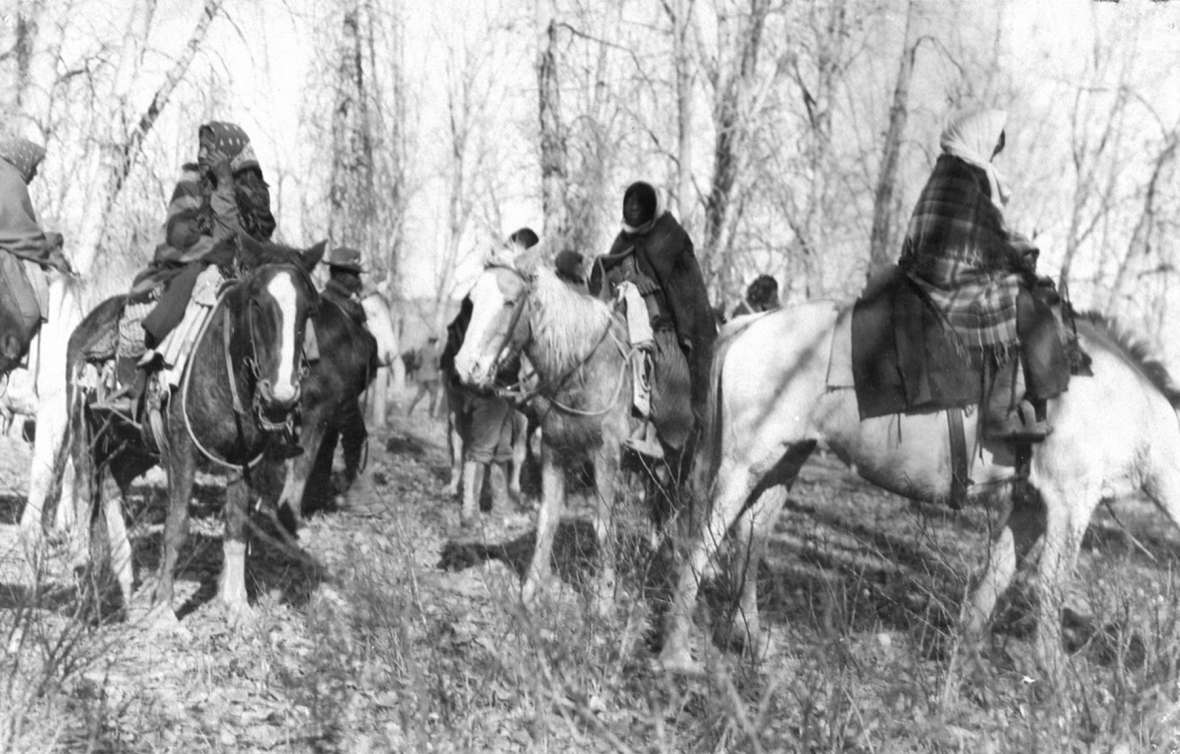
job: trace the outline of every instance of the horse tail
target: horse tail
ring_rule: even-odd
[[[711,499],[720,464],[723,398],[722,374],[727,353],[732,344],[758,318],[746,318],[746,320],[730,324],[724,327],[715,342],[710,368],[709,384],[693,467],[692,488],[695,500],[707,500]]]

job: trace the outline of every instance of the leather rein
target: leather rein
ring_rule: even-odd
[[[185,367],[181,385],[181,411],[187,432],[195,447],[208,459],[223,466],[234,469],[254,467],[262,458],[265,451],[261,451],[244,464],[234,463],[220,457],[201,443],[192,427],[187,405],[188,392],[195,359],[195,353],[220,308],[222,316],[222,354],[230,390],[235,422],[239,438],[244,436],[244,422],[252,420],[263,432],[292,429],[295,415],[299,407],[298,398],[282,422],[274,422],[266,418],[265,413],[262,409],[260,392],[255,389],[251,406],[252,412],[246,411],[238,385],[238,371],[234,368],[231,346],[232,314],[224,301],[234,286],[227,286],[219,294],[212,310],[207,317],[194,341],[193,350]],[[251,352],[243,361],[257,385],[261,378],[253,313],[254,301],[247,302],[246,316],[247,332]],[[305,352],[301,354],[297,385],[300,385],[309,368]]]
[[[543,384],[539,382],[536,388],[529,392],[514,389],[522,383],[504,388],[494,388],[492,392],[518,405],[524,405],[537,396],[545,398],[552,406],[565,413],[577,416],[591,417],[602,416],[614,408],[621,393],[630,364],[630,350],[613,334],[614,316],[613,312],[608,322],[593,344],[579,360],[556,379]],[[602,408],[592,410],[582,409],[562,403],[550,392],[559,390],[588,363],[609,335],[623,358],[615,386],[608,401]],[[524,311],[529,304],[529,289],[523,274],[514,268],[504,265],[490,265],[508,270],[526,282],[526,292],[514,308],[508,328],[508,336],[493,361],[491,373],[496,374],[514,339],[514,335]],[[522,351],[529,338],[522,340],[520,347]]]

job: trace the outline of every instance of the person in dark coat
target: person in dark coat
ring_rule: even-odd
[[[642,296],[654,338],[651,349],[651,415],[665,443],[676,448],[684,446],[693,427],[703,416],[713,344],[717,331],[713,311],[694,251],[692,240],[673,215],[662,208],[657,190],[647,182],[635,182],[624,191],[622,226],[608,253],[597,258],[592,267],[588,290],[605,299],[612,298],[622,283],[632,283]],[[691,410],[687,415],[679,409],[686,390],[689,394]]]
[[[748,286],[745,300],[735,308],[732,315],[734,317],[779,309],[778,286],[777,282],[772,276],[761,274]]]
[[[898,266],[938,307],[970,353],[995,375],[984,414],[984,432],[989,439],[1019,442],[1040,442],[1052,429],[1047,420],[1046,401],[1066,390],[1070,370],[1056,319],[1046,301],[1054,297],[1051,280],[1036,276],[1037,248],[1027,239],[1009,229],[1002,213],[1008,197],[992,160],[1004,148],[1006,114],[998,109],[964,113],[952,119],[940,138],[942,152],[911,216]],[[1022,365],[1028,408],[1014,400],[1018,355]]]
[[[35,216],[28,189],[45,154],[44,148],[26,139],[18,138],[0,142],[0,250],[7,252],[0,256],[0,276],[5,288],[0,293],[8,298],[17,321],[13,323],[14,332],[6,332],[0,346],[0,357],[5,371],[15,365],[23,356],[47,313],[48,295],[47,270],[52,269],[69,275],[72,271],[62,252],[63,239],[60,233],[43,231]]]
[[[183,318],[198,276],[209,264],[216,264],[226,272],[232,272],[232,249],[217,243],[245,233],[259,242],[269,240],[276,226],[269,205],[269,191],[247,135],[238,125],[222,122],[211,122],[201,126],[198,132],[198,163],[185,165],[169,206],[164,243],[158,247],[152,265],[137,277],[132,289],[133,300],[140,298],[150,289],[158,303],[142,321],[149,347],[156,347]],[[229,253],[229,258],[212,258],[214,248]]]
[[[337,247],[330,253],[325,263],[329,268],[329,278],[322,293],[323,298],[330,301],[338,306],[355,321],[363,326],[367,319],[361,300],[361,293],[364,286],[361,276],[364,271],[362,264],[362,256],[359,250],[349,247]]]

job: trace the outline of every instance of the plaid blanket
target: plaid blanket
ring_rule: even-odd
[[[964,346],[990,352],[1003,359],[1017,340],[1015,299],[1023,279],[1034,272],[1037,252],[1031,243],[1008,230],[998,209],[991,200],[988,181],[984,171],[946,153],[939,158],[911,216],[899,266],[922,288],[941,312]]]

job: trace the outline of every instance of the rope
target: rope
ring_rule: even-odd
[[[200,442],[192,428],[191,421],[187,408],[187,396],[197,348],[203,340],[210,324],[229,291],[227,287],[218,297],[212,310],[205,319],[194,342],[193,351],[190,355],[182,377],[180,399],[180,410],[187,433],[197,450],[210,461],[236,471],[244,471],[257,465],[265,453],[260,452],[251,460],[243,464],[234,464],[217,456]],[[235,399],[237,394],[235,381],[236,377],[232,370],[227,349],[226,353],[227,373]]]

